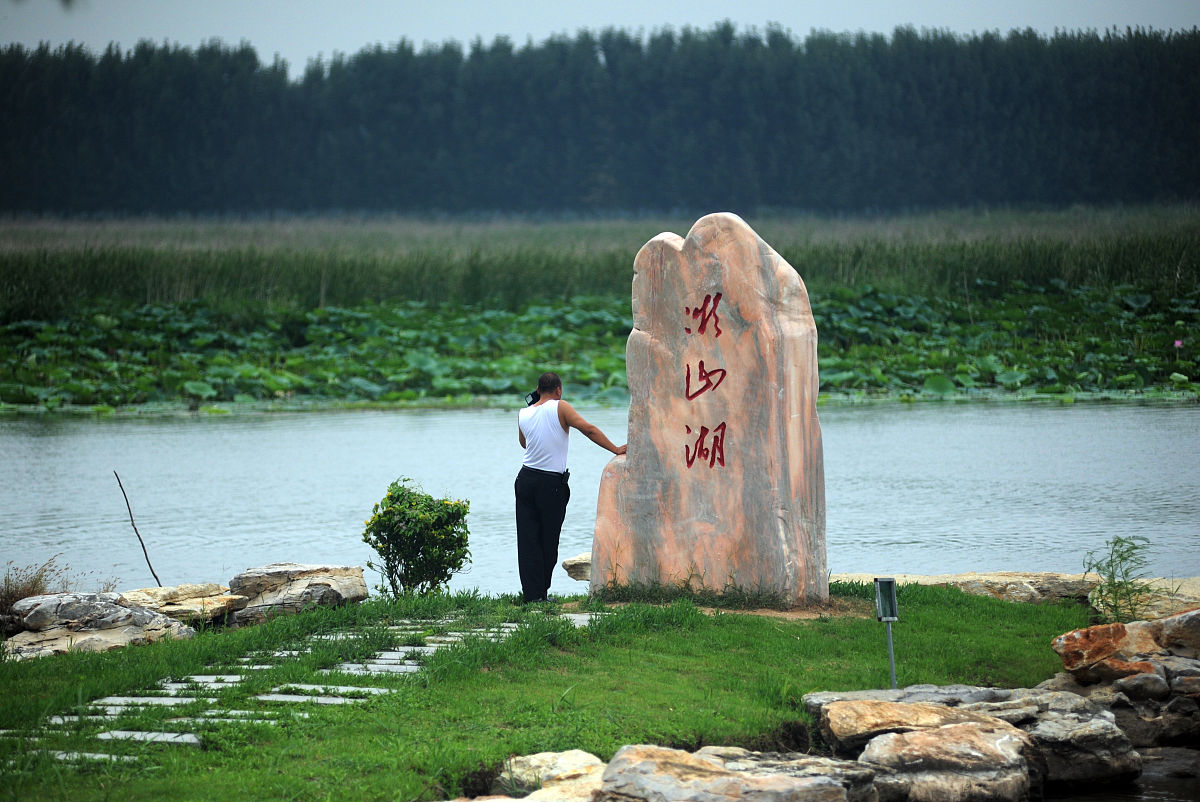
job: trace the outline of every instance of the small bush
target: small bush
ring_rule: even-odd
[[[425,594],[436,592],[448,582],[452,574],[460,570],[469,557],[466,517],[469,511],[469,502],[462,500],[438,499],[408,484],[412,481],[402,477],[389,485],[386,496],[373,507],[372,515],[366,522],[363,541],[374,549],[382,561],[381,566],[369,561],[368,566],[380,572],[386,579],[388,586],[379,585],[376,590],[396,596],[403,594]]]

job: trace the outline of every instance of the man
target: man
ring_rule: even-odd
[[[615,446],[598,427],[588,422],[568,403],[562,400],[562,382],[557,374],[548,371],[539,377],[537,392],[531,394],[531,404],[519,412],[519,442],[526,451],[515,483],[518,565],[524,602],[546,601],[552,574],[557,561],[560,532],[570,494],[567,465],[569,430],[574,427],[595,443],[616,455],[625,454],[627,446]]]

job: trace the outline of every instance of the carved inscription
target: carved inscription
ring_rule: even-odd
[[[724,454],[724,441],[727,422],[723,422],[711,431],[705,426],[701,426],[696,438],[694,445],[685,444],[685,458],[687,467],[691,468],[698,456],[702,462],[707,460],[709,467],[713,468],[717,465],[724,467],[725,463]],[[685,430],[690,435],[694,433],[691,427],[685,425]],[[711,433],[712,439],[708,439]]]
[[[691,364],[686,365],[685,382],[685,394],[688,400],[693,400],[705,392],[716,389],[725,378],[727,371],[721,368],[706,370],[704,360],[699,360],[697,374],[697,387],[693,391],[692,384]]]
[[[702,424],[696,432],[690,425],[685,424],[685,433],[690,437],[684,446],[686,467],[690,469],[698,460],[712,468],[725,466],[724,446],[727,426],[727,422],[723,421],[713,428]],[[707,335],[711,324],[711,337],[716,338],[723,332],[717,310],[723,294],[719,292],[715,294],[706,294],[700,305],[695,307],[684,307],[685,320],[699,321],[695,331],[688,325],[683,326],[686,334]],[[694,386],[692,366],[689,362],[685,366],[684,394],[688,401],[693,401],[705,393],[716,391],[726,377],[728,371],[723,367],[707,369],[702,358],[697,364]]]
[[[714,336],[720,336],[723,330],[719,327],[719,318],[717,314],[717,308],[722,297],[722,292],[715,295],[707,294],[699,307],[691,308],[685,306],[685,315],[689,315],[694,320],[700,320],[696,334],[705,334],[708,323],[713,322]],[[691,327],[685,326],[684,331],[689,334],[693,333]]]

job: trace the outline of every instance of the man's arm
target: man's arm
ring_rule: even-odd
[[[527,448],[526,441],[523,431],[520,427],[519,422],[518,424],[519,443],[523,449]]]
[[[594,443],[617,455],[625,454],[628,450],[626,445],[617,446],[596,426],[586,421],[568,402],[560,401],[558,405],[558,412],[560,423],[566,428],[574,428],[578,430]]]

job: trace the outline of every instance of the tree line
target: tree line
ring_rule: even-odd
[[[501,212],[573,214],[732,210],[751,215],[777,209],[829,212],[895,211],[955,205],[1038,205],[1195,200],[1200,192],[1200,31],[1075,31],[1043,36],[1031,30],[965,35],[898,27],[891,35],[815,32],[800,39],[779,28],[740,31],[727,22],[706,30],[660,30],[644,36],[613,28],[515,45],[506,38],[415,47],[406,40],[308,64],[301,79],[290,81],[285,62],[263,63],[252,47],[211,42],[195,49],[143,41],[131,50],[7,46],[0,54],[0,211],[21,214],[233,214],[359,212],[444,213]]]

